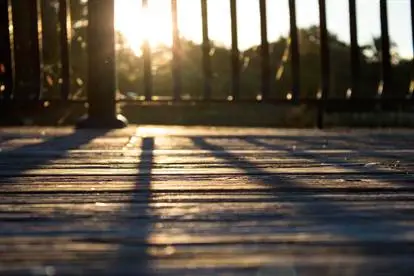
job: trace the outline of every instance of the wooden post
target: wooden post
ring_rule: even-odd
[[[143,52],[144,68],[144,96],[146,101],[151,101],[152,99],[153,85],[152,66],[152,62],[151,49],[149,39],[148,37],[145,37],[142,48]],[[142,10],[146,13],[148,13],[148,0],[142,0]]]
[[[238,45],[238,40],[239,40],[238,36],[237,15],[237,0],[230,0],[231,25],[231,35],[232,39],[231,48],[232,46],[231,52],[231,56],[232,78],[232,90],[231,92],[232,100],[236,100],[239,99],[240,89],[240,53]]]
[[[290,43],[291,51],[290,55],[292,66],[291,72],[292,76],[292,101],[298,101],[300,96],[300,61],[299,42],[298,27],[297,25],[296,0],[289,0],[290,22]]]
[[[116,80],[115,57],[115,41],[114,18],[114,0],[88,0],[88,89],[87,93],[88,97],[88,113],[87,117],[79,122],[78,127],[85,128],[121,128],[127,125],[126,119],[122,115],[117,115],[116,104]]]
[[[326,102],[328,98],[330,90],[330,80],[331,76],[330,71],[330,67],[329,38],[327,26],[326,1],[327,0],[319,0],[319,7],[320,29],[320,45],[321,67],[322,72],[321,87],[321,92],[322,94],[319,100],[317,115],[317,127],[321,130],[324,126],[324,114],[326,106]]]
[[[411,29],[411,35],[413,50],[413,54],[414,52],[414,0],[412,0],[410,1],[411,7]],[[414,100],[414,95],[412,85],[414,81],[414,58],[412,59],[411,74],[411,81],[410,85],[409,98],[413,100]]]
[[[202,28],[202,32],[203,40],[202,45],[203,63],[204,85],[204,100],[211,100],[212,84],[212,71],[210,54],[211,48],[211,44],[209,36],[208,10],[207,0],[201,0],[201,8]]]
[[[43,81],[42,56],[41,54],[42,42],[41,34],[39,30],[41,29],[41,24],[39,20],[39,15],[40,9],[38,0],[34,0],[32,1],[12,1],[12,10],[14,63],[15,80],[15,84],[13,96],[14,99],[31,100],[36,101],[40,99],[43,91],[42,85]]]
[[[261,53],[260,51],[261,59],[261,95],[264,100],[269,98],[270,90],[270,81],[271,77],[270,68],[270,61],[269,44],[268,39],[267,16],[267,6],[265,0],[259,0],[260,14],[260,18],[261,40]]]
[[[69,99],[70,91],[70,82],[71,76],[70,69],[71,71],[70,56],[70,43],[69,36],[68,27],[71,23],[70,18],[70,0],[59,0],[59,13],[60,35],[60,41],[61,47],[60,58],[62,66],[62,71],[61,75],[62,79],[61,88],[61,99],[65,100]]]
[[[352,97],[359,97],[359,93],[360,69],[360,50],[358,42],[357,14],[356,0],[349,0],[349,12],[350,26],[351,54],[350,59],[351,57],[351,66],[352,86],[351,84],[352,90]]]
[[[388,15],[387,0],[380,0],[380,7],[381,29],[381,56],[382,80],[383,82],[382,93],[378,96],[383,97],[392,97],[392,71],[390,47],[391,45],[389,32]]]
[[[9,27],[9,14],[8,10],[9,6],[7,0],[0,0],[0,101],[10,100],[12,96],[13,86],[13,75],[12,56],[10,36]]]
[[[173,55],[172,66],[173,90],[173,99],[176,101],[181,99],[182,86],[181,71],[181,57],[182,53],[181,46],[180,36],[178,24],[178,13],[177,0],[171,0],[172,24],[173,43],[172,48]]]

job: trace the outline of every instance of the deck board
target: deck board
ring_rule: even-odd
[[[69,128],[21,128],[0,128],[0,275],[220,275],[414,275],[414,262],[414,130],[285,130],[254,128],[162,127],[131,127],[121,130],[108,131],[76,130]]]

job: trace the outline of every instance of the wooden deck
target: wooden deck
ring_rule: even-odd
[[[286,276],[311,275],[414,275],[414,130],[339,130],[333,131],[171,127],[131,127],[127,129],[106,132],[87,130],[77,131],[67,128],[0,128],[0,275],[281,275]]]

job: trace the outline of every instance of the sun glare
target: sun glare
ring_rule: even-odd
[[[172,42],[172,29],[171,0],[148,0],[148,8],[142,9],[142,0],[115,0],[115,29],[123,34],[128,45],[136,54],[140,55],[143,42],[147,40],[152,48],[163,45],[171,48]],[[237,6],[239,37],[239,50],[245,50],[260,43],[260,29],[259,0],[239,0]],[[228,47],[231,45],[230,14],[230,8],[229,1],[219,0],[207,0],[208,14],[209,35],[210,39]],[[180,36],[197,43],[201,43],[202,39],[201,4],[199,0],[177,0],[178,24]],[[267,0],[268,18],[268,39],[272,41],[276,40],[282,35],[287,35],[289,28],[289,16],[288,1]],[[397,24],[398,13],[404,11],[410,2],[406,0],[406,5],[393,3],[390,7],[390,18],[393,37],[399,45],[400,50],[405,54],[412,55],[412,46],[410,41],[406,39],[407,30],[405,21]],[[349,33],[343,11],[347,6],[346,0],[328,1],[328,26],[344,40],[349,42]],[[298,18],[298,26],[302,28],[312,25],[318,24],[317,0],[298,0],[297,10]],[[360,31],[360,37],[361,43],[369,43],[372,39],[372,32],[370,28],[363,27]],[[377,10],[376,4],[369,4],[361,0],[367,6],[360,10]],[[362,27],[371,24],[362,24],[365,19],[372,20],[372,18],[361,12],[360,18]],[[380,24],[377,19],[376,25]],[[406,19],[411,17],[405,15]]]
[[[122,33],[128,45],[137,55],[141,55],[141,48],[144,42],[148,41],[151,47],[163,46],[172,47],[172,26],[171,1],[148,1],[148,6],[143,8],[141,0],[118,0],[116,2],[115,28]],[[179,21],[180,35],[197,42],[201,41],[201,33],[200,35],[201,22],[200,16],[190,11],[193,8],[194,4],[184,10],[179,4],[178,10],[179,16]],[[196,39],[199,35],[200,39]]]
[[[147,40],[152,48],[162,45],[169,47],[172,45],[172,27],[171,0],[147,0],[148,8],[142,8],[142,0],[116,0],[115,28],[124,35],[126,41],[136,54],[140,55],[143,42]],[[239,33],[239,48],[243,50],[260,43],[260,35],[259,2],[255,0],[245,0],[240,2],[237,8]],[[231,33],[230,6],[228,1],[218,0],[207,0],[208,14],[209,38],[218,43],[229,47],[231,44]],[[202,30],[201,7],[200,1],[192,0],[178,0],[177,5],[179,36],[197,43],[202,43]],[[281,34],[283,29],[287,29],[287,17],[282,13],[279,17],[280,21],[286,24],[269,24],[269,35],[276,33]],[[269,5],[269,9],[273,8],[273,1],[268,1]],[[281,27],[282,29],[275,28],[272,26]],[[249,21],[244,19],[249,17]]]

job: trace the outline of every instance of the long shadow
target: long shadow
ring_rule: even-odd
[[[402,136],[396,136],[387,134],[387,135],[374,134],[370,134],[363,137],[366,139],[373,139],[374,143],[379,143],[383,146],[385,146],[387,150],[397,150],[401,149],[401,145],[407,146],[408,143],[409,149],[413,149],[414,145],[411,140],[407,140],[406,135]],[[374,157],[380,160],[390,161],[389,159],[396,161],[401,161],[409,164],[414,162],[414,157],[409,155],[402,155],[397,153],[387,152],[369,152],[368,155],[366,151],[359,153],[363,157]],[[350,144],[354,143],[369,144],[370,141],[362,140],[358,137],[352,136],[346,136],[341,138],[342,140],[347,142]],[[399,138],[397,143],[395,143],[395,138]],[[383,142],[386,141],[386,143]]]
[[[315,146],[315,147],[319,148],[326,143],[330,146],[334,141],[333,147],[336,147],[335,143],[342,143],[345,149],[355,149],[355,145],[359,145],[358,151],[358,155],[362,157],[373,157],[381,159],[388,158],[397,159],[409,162],[413,162],[414,158],[409,156],[402,156],[383,151],[377,152],[369,149],[369,147],[376,146],[376,147],[380,146],[384,149],[389,150],[399,150],[402,145],[410,145],[412,149],[413,145],[410,140],[406,139],[408,135],[398,136],[387,134],[373,134],[367,133],[369,134],[356,135],[358,136],[353,135],[331,136],[324,137],[324,141],[312,139],[303,139],[303,137],[286,137],[280,136],[275,138],[287,141],[299,141],[305,145]],[[397,143],[394,139],[399,138]]]
[[[379,214],[375,218],[370,214],[350,209],[346,202],[333,199],[321,196],[317,191],[313,191],[299,182],[274,174],[269,173],[262,169],[257,167],[254,163],[241,156],[227,152],[224,147],[206,142],[204,138],[200,137],[192,137],[193,144],[201,149],[209,151],[215,157],[245,172],[246,176],[259,185],[272,188],[267,191],[272,194],[276,200],[281,199],[289,195],[278,187],[292,186],[290,193],[295,193],[299,198],[302,194],[313,200],[303,201],[303,204],[295,204],[295,212],[290,219],[295,220],[309,221],[321,226],[330,226],[329,234],[333,234],[350,240],[344,244],[337,243],[336,245],[343,246],[346,252],[346,246],[352,246],[357,249],[360,254],[371,256],[390,256],[394,254],[412,255],[412,245],[408,243],[397,242],[388,240],[371,242],[368,235],[373,233],[367,233],[367,229],[375,229],[375,234],[391,234],[402,237],[410,231],[412,231],[412,227],[399,225],[385,216],[383,217]],[[402,267],[395,273],[409,275],[406,270],[412,271],[412,268]],[[255,175],[253,178],[249,168],[253,168]],[[371,268],[375,270],[380,268]]]
[[[130,200],[120,216],[116,221],[116,233],[120,233],[121,237],[118,237],[120,247],[117,249],[115,262],[110,269],[110,275],[152,275],[151,258],[149,253],[150,247],[150,243],[149,239],[151,230],[152,220],[150,212],[151,194],[152,170],[154,159],[154,137],[144,137],[142,140],[141,151],[136,181],[134,188],[131,192]]]
[[[39,143],[33,144],[27,144],[17,148],[5,149],[0,152],[0,196],[3,200],[9,197],[13,199],[19,194],[36,198],[44,198],[43,191],[27,193],[31,188],[32,183],[40,182],[50,174],[42,176],[35,174],[27,174],[28,171],[44,168],[48,168],[51,163],[59,159],[66,158],[70,161],[69,152],[80,148],[95,139],[106,134],[106,130],[78,130],[69,134],[49,137],[44,135],[29,136],[32,138],[41,138],[46,140]],[[13,220],[13,222],[16,226],[12,228],[1,229],[0,238],[4,239],[9,236],[17,240],[20,235],[34,235],[34,239],[38,235],[43,235],[41,230],[35,228],[30,232],[27,222],[41,225],[49,224],[57,215],[52,213],[39,214],[35,209],[31,215],[32,211],[28,210],[28,217],[36,217],[36,220],[27,219],[26,217]],[[43,254],[36,251],[37,245],[27,247],[28,254],[33,254],[33,258],[36,259],[36,254]],[[26,275],[34,273],[22,263],[23,268],[19,271],[19,275]],[[18,231],[17,234],[13,229],[20,230],[19,225],[24,229],[29,230],[30,233]],[[60,193],[59,188],[51,192],[53,196]],[[2,217],[0,220],[0,226],[4,222]],[[32,256],[29,256],[27,261],[32,261]],[[21,137],[26,138],[24,132]],[[19,139],[19,135],[16,135],[15,139]],[[21,204],[27,204],[23,200]],[[63,179],[68,179],[63,175]],[[17,208],[12,210],[19,210],[18,206]],[[53,243],[49,245],[53,248]],[[52,176],[56,179],[58,176]],[[59,234],[63,236],[67,234]]]
[[[393,172],[377,166],[360,166],[352,165],[352,160],[345,160],[339,162],[337,157],[331,157],[327,154],[319,154],[308,151],[296,150],[278,145],[275,145],[264,142],[254,137],[248,137],[244,139],[253,145],[266,148],[272,150],[277,150],[282,151],[293,157],[305,158],[306,159],[313,160],[321,164],[327,164],[353,172],[360,174],[378,175],[377,180],[396,186],[396,183],[387,180],[385,176],[394,174],[397,174],[400,179],[407,180],[414,180],[413,176],[404,172],[396,170]],[[299,142],[307,147],[312,146],[319,148],[321,144],[320,141],[298,139],[282,136],[276,138],[288,142]],[[387,156],[368,150],[357,150],[356,158],[360,157],[371,158],[373,157],[378,158],[387,158]],[[349,145],[352,145],[352,138],[344,137],[338,141],[345,141],[349,142]]]
[[[46,138],[46,140],[40,143],[24,145],[10,150],[6,149],[0,151],[0,160],[3,161],[0,165],[0,183],[4,185],[16,178],[21,176],[26,172],[44,167],[56,160],[66,157],[69,151],[77,149],[96,138],[106,134],[108,130],[78,130],[70,134],[57,136],[50,138]],[[38,138],[44,138],[41,134]]]

